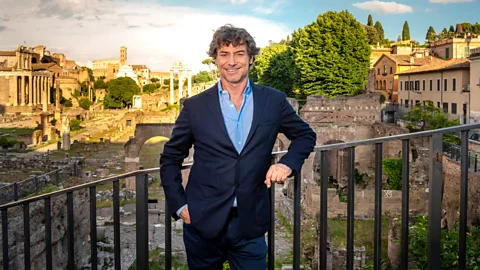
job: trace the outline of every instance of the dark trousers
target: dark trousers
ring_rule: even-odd
[[[232,210],[224,228],[218,237],[212,240],[206,240],[201,238],[192,226],[184,223],[184,243],[186,248],[188,265],[189,269],[194,270],[199,270],[203,269],[207,270],[223,269],[223,264],[227,259],[231,269],[234,270],[246,269],[251,270],[261,269],[262,270],[266,269],[266,260],[267,246],[264,236],[252,239],[244,239],[240,234],[238,218],[235,210]]]

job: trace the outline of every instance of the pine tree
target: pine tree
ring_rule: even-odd
[[[292,35],[291,45],[294,55],[295,64],[298,75],[297,82],[302,96],[317,95],[328,97],[355,95],[363,91],[368,75],[371,50],[363,27],[349,11],[336,12],[329,11],[318,16],[316,21],[296,31]]]
[[[425,39],[429,41],[434,41],[435,39],[436,34],[434,29],[433,26],[430,26],[427,32]]]
[[[381,43],[383,43],[384,38],[385,40],[384,34],[384,30],[382,24],[378,21],[377,20],[374,26],[377,32],[378,37]]]
[[[372,15],[369,15],[368,18],[367,25],[370,26],[375,26],[373,24],[373,20]]]
[[[450,32],[454,33],[455,31],[455,29],[453,25],[450,25],[449,32]]]
[[[409,26],[407,21],[406,20],[403,26],[402,35],[402,39],[403,41],[408,40],[410,40],[410,33]]]
[[[365,27],[364,25],[364,29],[367,36],[368,41],[369,39],[369,44],[371,45],[375,45],[381,41],[379,38],[378,32],[377,31],[375,27],[366,25]]]

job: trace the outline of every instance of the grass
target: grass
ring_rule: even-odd
[[[152,270],[161,270],[165,269],[165,260],[164,249],[156,249],[158,250],[153,250],[149,251],[149,269]],[[178,258],[174,256],[172,256],[172,269],[179,270],[188,270],[188,266]],[[131,266],[130,265],[129,270],[137,270],[136,263],[136,259]]]
[[[11,137],[15,137],[19,135],[23,135],[32,134],[35,129],[33,128],[0,128],[0,133],[5,134]]]

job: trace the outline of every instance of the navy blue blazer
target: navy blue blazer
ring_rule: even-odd
[[[238,154],[228,135],[221,111],[217,84],[208,90],[185,100],[172,132],[171,138],[165,145],[160,158],[160,167],[161,179],[169,209],[175,219],[179,218],[175,212],[187,203],[192,225],[204,239],[214,239],[224,226],[236,195],[237,198],[238,214],[241,225],[243,237],[250,239],[266,234],[270,223],[268,190],[264,182],[271,163],[271,153],[279,132],[283,133],[291,142],[288,152],[279,161],[295,171],[299,171],[304,161],[313,150],[316,142],[316,134],[296,113],[288,102],[284,93],[272,88],[252,83],[254,108],[252,124],[242,152]],[[188,155],[192,144],[194,148],[194,162],[190,172],[186,189],[182,188],[181,164]]]

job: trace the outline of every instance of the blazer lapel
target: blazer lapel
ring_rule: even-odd
[[[252,83],[251,84],[251,85],[253,93],[253,100],[254,104],[253,117],[251,127],[247,138],[244,146],[242,151],[243,153],[256,130],[256,129],[263,112],[264,107],[267,97],[267,91],[265,91],[263,86]]]
[[[219,132],[224,135],[224,139],[228,141],[232,148],[235,153],[237,153],[236,152],[235,148],[228,135],[224,120],[223,115],[221,111],[220,102],[218,94],[218,84],[215,84],[211,89],[206,92],[208,98],[207,99],[206,105],[210,111],[213,116],[213,117],[219,126],[222,132]]]

